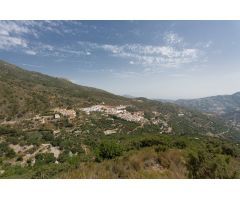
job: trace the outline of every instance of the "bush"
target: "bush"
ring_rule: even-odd
[[[229,155],[233,157],[237,157],[238,156],[238,152],[236,148],[234,146],[226,145],[226,144],[222,146],[222,153],[226,155]]]
[[[116,157],[121,155],[123,151],[122,147],[118,144],[111,141],[105,141],[101,143],[98,148],[97,153],[97,160],[106,159],[112,159]]]
[[[80,157],[77,155],[73,155],[72,157],[68,157],[67,162],[70,166],[74,168],[78,168],[80,164]]]
[[[53,133],[52,133],[49,131],[43,131],[42,133],[41,131],[42,137],[43,140],[51,142],[54,141],[54,137]]]
[[[24,135],[24,141],[25,139],[28,144],[39,145],[42,143],[42,134],[39,132],[29,132]]]
[[[168,148],[168,146],[164,145],[158,145],[155,149],[156,152],[165,152]]]
[[[188,178],[196,178],[194,179],[201,178],[199,179],[206,178],[212,178],[210,179],[217,178],[232,178],[236,176],[236,173],[234,172],[229,171],[228,168],[229,161],[228,157],[221,155],[215,155],[209,154],[206,152],[200,151],[195,154],[189,154],[189,159],[187,164],[187,168],[189,172],[188,176],[190,177]]]
[[[58,159],[59,162],[62,163],[66,162],[68,160],[69,156],[69,152],[67,151],[62,151],[59,156]]]
[[[149,119],[150,120],[153,116],[154,118],[154,114],[150,111],[144,111],[144,118]]]
[[[43,165],[34,167],[34,170],[32,176],[31,174],[31,178],[40,179],[55,178],[56,174],[58,174],[62,172],[63,171],[67,171],[68,167],[64,165],[60,165],[50,164],[48,165]]]
[[[182,140],[174,142],[173,146],[174,144],[174,148],[175,147],[179,149],[183,149],[187,147],[187,145],[185,141],[180,141]]]
[[[18,156],[16,160],[17,161],[23,161],[23,157],[22,156]]]
[[[17,155],[16,154],[13,149],[9,148],[8,144],[6,143],[0,143],[0,156],[5,156],[9,158],[13,158]]]
[[[67,139],[60,141],[60,145],[59,143],[60,148],[65,150],[67,151],[71,151],[73,154],[78,153],[79,153],[79,154],[84,152],[84,151],[81,146],[80,143],[80,141],[76,138],[70,138],[68,139]]]
[[[135,141],[134,144],[135,147],[138,148],[150,147],[156,145],[162,145],[165,143],[158,138],[156,138],[152,137],[154,138],[148,137],[150,138],[146,138],[139,140],[141,141]]]
[[[18,133],[17,132],[15,129],[7,127],[1,126],[0,127],[0,135],[10,135]]]
[[[35,157],[36,161],[35,163],[38,165],[46,164],[55,163],[56,159],[57,158],[55,158],[53,153],[40,153],[39,155],[38,153]]]

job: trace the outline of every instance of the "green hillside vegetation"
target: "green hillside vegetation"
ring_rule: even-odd
[[[58,107],[81,107],[104,102],[114,104],[120,104],[125,103],[129,100],[123,97],[114,95],[102,90],[76,85],[67,80],[60,78],[56,78],[34,72],[27,71],[6,62],[0,60],[0,120],[6,117],[9,119],[20,118],[23,116],[30,115],[37,113],[43,113],[51,108]]]
[[[238,178],[240,166],[238,142],[240,138],[239,132],[222,119],[211,116],[170,103],[163,103],[143,98],[127,98],[115,95],[102,90],[77,85],[61,78],[56,78],[34,72],[27,71],[0,60],[0,178],[7,178]],[[105,106],[103,110],[91,110],[95,105]],[[123,104],[125,108],[116,108]],[[107,108],[114,111],[108,112]]]
[[[58,159],[54,158],[53,154],[47,153],[40,153],[36,155],[36,161],[34,166],[28,165],[24,167],[17,165],[13,166],[5,164],[1,168],[6,172],[0,176],[3,178],[239,178],[240,166],[240,162],[239,153],[240,149],[237,144],[210,137],[195,135],[194,137],[190,136],[181,136],[150,134],[135,134],[131,135],[121,134],[112,136],[88,136],[87,140],[83,141],[89,150],[85,154],[83,149],[76,150],[77,154],[70,156],[67,150],[61,153]],[[6,157],[12,158],[12,153],[10,152]],[[58,164],[55,164],[56,160],[58,160]],[[73,143],[69,142],[67,146]],[[1,146],[1,150],[5,148]]]
[[[185,99],[175,101],[177,104],[191,108],[193,108],[199,110],[203,112],[210,112],[214,113],[225,112],[229,112],[236,111],[240,106],[240,92],[238,92],[232,95],[221,95],[203,98],[197,99],[183,100]]]
[[[227,128],[221,120],[201,114],[200,112],[190,111],[182,108],[173,104],[163,103],[142,98],[136,99],[130,99],[115,95],[102,90],[77,85],[60,78],[55,78],[35,72],[30,72],[0,60],[0,119],[9,121],[32,117],[38,114],[46,115],[52,109],[56,107],[65,108],[79,109],[79,108],[104,103],[108,105],[132,105],[132,108],[138,111],[144,111],[146,119],[147,118],[155,117],[152,113],[153,111],[162,113],[158,118],[168,121],[176,133],[183,134],[197,133],[206,134],[207,132],[216,133],[226,132]],[[178,117],[178,113],[185,113],[183,117]],[[23,123],[21,120],[21,126]],[[27,123],[32,123],[28,121]]]
[[[178,100],[173,103],[175,103],[181,106],[183,106],[187,108],[197,110],[201,112],[209,113],[219,117],[229,122],[232,126],[237,127],[237,129],[240,129],[240,126],[238,125],[240,121],[240,92],[238,92],[232,95],[221,95],[203,98],[198,99],[184,100]]]

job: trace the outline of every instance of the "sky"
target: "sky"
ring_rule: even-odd
[[[77,84],[99,88],[116,94],[159,99],[165,99],[196,98],[224,94],[230,94],[240,91],[240,21],[0,21],[0,58],[28,70],[36,71],[53,76],[65,78]]]

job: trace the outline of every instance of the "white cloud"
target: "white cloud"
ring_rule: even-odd
[[[162,45],[128,44],[121,45],[103,44],[81,41],[76,44],[71,44],[67,46],[45,44],[36,40],[29,40],[29,36],[38,38],[46,31],[56,34],[62,35],[63,34],[72,34],[82,26],[84,25],[77,22],[77,29],[71,30],[61,21],[0,21],[0,49],[9,50],[20,50],[24,53],[30,55],[52,56],[60,58],[88,56],[92,55],[95,50],[105,51],[112,56],[125,59],[129,64],[142,66],[150,71],[150,69],[159,71],[160,68],[176,68],[187,64],[191,64],[205,60],[203,57],[203,49],[207,48],[212,44],[211,41],[200,46],[195,45],[191,46],[185,44],[184,39],[174,32],[169,32],[165,33],[163,38],[164,44]],[[74,21],[70,23],[76,23]]]
[[[171,32],[167,32],[169,33],[165,33],[164,38],[165,41],[169,44],[178,44],[182,42],[183,42],[183,38],[181,38],[178,34]]]
[[[108,45],[104,44],[106,45],[98,45],[98,48],[102,48],[104,50],[109,52],[114,56],[120,57],[123,58],[130,59],[129,63],[132,64],[138,64],[146,66],[171,67],[178,67],[183,64],[193,63],[194,62],[198,61],[198,60],[201,55],[201,50],[194,48],[186,48],[182,47],[178,48],[173,46],[162,46],[142,45],[138,44],[114,45]]]
[[[29,55],[36,55],[38,53],[32,50],[26,50],[25,53]]]
[[[180,43],[173,42],[173,36],[170,43],[164,45],[154,46],[156,45],[133,44],[116,45],[108,44],[103,44],[87,42],[82,41],[78,42],[81,49],[85,48],[91,50],[92,52],[102,50],[108,53],[112,56],[122,58],[128,61],[129,64],[137,66],[142,67],[143,72],[148,73],[161,73],[164,68],[179,68],[183,66],[190,66],[198,64],[206,60],[205,52],[203,47],[197,49],[195,45],[190,46],[185,44],[183,39],[181,37],[181,43],[179,38],[177,39],[175,34],[174,39]],[[125,73],[124,77],[128,77],[133,74],[128,72],[132,71],[131,70]]]
[[[112,56],[122,58],[128,60],[128,63],[132,65],[138,65],[148,69],[149,72],[151,68],[154,71],[160,71],[161,68],[177,68],[187,64],[192,64],[207,60],[204,56],[204,51],[200,48],[196,48],[194,44],[190,47],[184,43],[183,37],[182,39],[176,34],[172,33],[168,34],[169,40],[168,44],[156,46],[152,45],[136,44],[114,45],[110,44],[102,44],[80,41],[78,43],[80,48],[84,48],[92,50],[92,51],[97,50],[103,50],[111,54]]]
[[[20,47],[25,48],[29,45],[28,44],[27,40],[23,38],[23,35],[30,32],[30,30],[26,27],[20,25],[14,21],[0,21],[0,49],[8,50],[15,47]]]
[[[144,74],[136,72],[130,71],[126,71],[122,72],[113,72],[113,75],[117,78],[121,78],[122,79],[135,77],[139,76],[143,76]]]
[[[134,61],[130,61],[129,64],[133,65],[134,63],[135,65]]]
[[[42,49],[44,49],[50,51],[54,51],[55,48],[51,45],[47,44],[39,43],[39,47]]]
[[[199,48],[205,48],[205,49],[209,48],[213,45],[213,41],[209,40],[211,41],[204,42],[200,42],[196,43],[196,45],[195,46]]]
[[[9,34],[10,33],[6,30],[0,29],[0,35],[2,35],[5,36],[3,35],[8,36]]]
[[[6,21],[2,20],[4,21],[0,21],[0,49],[9,51],[13,51],[17,50],[27,54],[34,55],[41,53],[46,55],[49,54],[49,51],[53,51],[53,49],[58,49],[48,44],[44,44],[32,39],[29,39],[29,37],[33,37],[38,38],[45,32],[53,32],[51,33],[62,35],[66,33],[71,33],[71,30],[64,26],[62,21]]]
[[[91,52],[83,50],[84,49],[76,49],[69,47],[61,47],[63,48],[56,49],[55,52],[59,53],[59,56],[67,57],[68,56],[87,56],[91,55]]]
[[[208,47],[212,46],[213,42],[212,41],[208,41],[205,45],[206,48],[210,48]]]
[[[9,35],[13,33],[14,34],[20,34],[29,33],[30,31],[29,27],[23,26],[20,24],[14,21],[0,21],[0,30],[2,30],[6,33],[5,34]]]
[[[27,41],[20,37],[15,37],[7,35],[1,35],[0,33],[0,49],[4,49],[7,50],[13,47],[25,47],[23,48],[27,47]]]

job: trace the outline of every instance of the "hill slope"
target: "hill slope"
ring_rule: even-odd
[[[24,70],[14,65],[1,61],[0,66],[0,122],[6,120],[8,121],[28,118],[32,118],[36,115],[43,115],[55,108],[73,109],[77,111],[81,108],[101,104],[104,102],[105,105],[115,106],[122,105],[128,105],[132,106],[130,112],[140,111],[143,112],[146,119],[153,119],[165,122],[169,128],[169,131],[181,134],[200,133],[204,134],[208,133],[219,134],[228,130],[222,121],[202,114],[199,112],[191,111],[182,108],[173,104],[163,103],[142,98],[131,99],[115,95],[99,89],[81,86],[72,83],[64,79],[51,77],[43,74]]]
[[[70,106],[79,107],[86,106],[103,102],[107,103],[116,104],[120,104],[128,101],[127,99],[122,97],[111,94],[105,91],[93,88],[81,86],[72,83],[66,80],[60,78],[56,78],[45,75],[39,73],[27,71],[6,62],[0,60],[0,119],[6,117],[6,116],[10,118],[21,117],[25,115],[29,115],[30,116],[37,113],[46,111],[50,108],[57,107],[65,107]]]
[[[187,108],[194,109],[203,112],[210,113],[216,116],[223,118],[223,119],[228,121],[231,125],[238,129],[240,129],[240,124],[239,126],[240,120],[240,92],[238,92],[232,95],[222,95],[216,96],[197,99],[185,100],[179,100],[175,101],[175,103],[181,106],[183,106]]]
[[[240,164],[239,157],[239,146],[234,142],[228,142],[221,139],[239,139],[239,133],[230,127],[222,120],[197,111],[193,111],[171,103],[163,103],[143,98],[135,98],[131,99],[115,95],[102,90],[76,85],[66,80],[24,70],[1,60],[0,68],[0,178],[51,178],[55,177],[72,178],[117,178],[121,177],[128,178],[184,178],[188,177],[193,178],[221,178],[238,177]],[[200,166],[193,166],[195,162],[200,162]],[[202,164],[202,154],[206,155]],[[198,171],[196,175],[196,167]]]
[[[187,106],[185,107],[193,108],[199,110],[203,112],[210,112],[214,113],[221,114],[229,112],[236,111],[240,109],[240,92],[238,92],[232,95],[221,95],[203,98],[198,99],[184,100],[178,100],[174,102],[178,104],[178,105]]]

